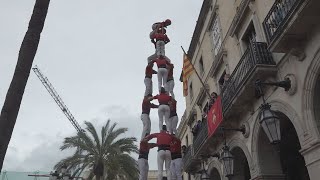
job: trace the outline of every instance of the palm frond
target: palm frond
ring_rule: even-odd
[[[99,152],[101,149],[101,145],[99,137],[95,128],[91,122],[87,122],[86,120],[85,125],[87,126],[86,129],[89,133],[90,132],[94,140],[95,146],[96,144],[96,148]]]
[[[137,163],[135,159],[130,156],[131,153],[137,153],[138,149],[135,143],[137,139],[133,137],[121,137],[129,129],[125,128],[117,128],[117,123],[112,123],[108,120],[101,130],[101,136],[100,138],[93,124],[89,122],[85,122],[87,129],[86,127],[88,133],[79,132],[76,136],[66,137],[60,149],[63,150],[71,148],[77,148],[77,151],[73,155],[62,160],[56,164],[55,168],[58,169],[64,164],[68,165],[70,169],[71,168],[80,167],[75,173],[81,173],[86,169],[90,169],[90,173],[95,173],[93,170],[94,166],[102,162],[104,168],[103,171],[104,177],[106,180],[123,179],[138,179],[138,172]]]

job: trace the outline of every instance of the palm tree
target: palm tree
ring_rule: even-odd
[[[11,83],[7,92],[6,98],[0,115],[0,172],[1,172],[5,155],[7,150],[16,121],[24,92],[30,72],[35,55],[37,51],[38,46],[40,39],[40,35],[43,29],[49,5],[50,0],[36,0],[31,18],[29,22],[29,26],[21,45],[15,70]]]
[[[85,122],[87,133],[79,132],[76,136],[66,137],[60,149],[63,150],[71,148],[77,148],[78,150],[72,155],[62,160],[55,165],[55,169],[60,169],[63,165],[67,165],[69,169],[79,167],[78,172],[80,175],[84,169],[91,170],[91,178],[94,174],[96,180],[123,180],[138,179],[138,169],[136,160],[129,155],[132,153],[137,153],[138,149],[134,142],[136,142],[136,138],[132,137],[126,137],[120,138],[119,136],[125,133],[129,129],[125,128],[116,128],[117,124],[115,123],[111,124],[110,120],[108,120],[101,130],[100,136],[91,122]]]

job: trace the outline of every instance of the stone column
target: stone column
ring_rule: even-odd
[[[308,169],[310,180],[318,180],[320,176],[320,141],[319,141],[308,144],[311,146],[305,148],[300,151],[301,153],[304,157],[307,169]]]

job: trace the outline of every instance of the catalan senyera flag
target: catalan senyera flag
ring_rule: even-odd
[[[184,52],[183,61],[183,95],[186,96],[188,95],[188,79],[193,72],[194,72],[194,68],[192,64],[191,63],[191,62],[186,54]]]

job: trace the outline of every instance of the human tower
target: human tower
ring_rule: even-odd
[[[140,145],[138,162],[140,174],[139,179],[142,180],[147,180],[149,167],[148,162],[148,155],[151,148],[157,147],[158,149],[157,159],[158,169],[158,180],[163,180],[163,165],[165,165],[166,176],[168,180],[175,179],[180,180],[182,179],[181,174],[182,170],[181,167],[182,163],[181,146],[181,140],[174,136],[177,132],[176,127],[177,129],[178,117],[176,111],[176,102],[173,90],[174,86],[173,70],[174,66],[165,54],[165,45],[170,42],[166,32],[167,27],[171,25],[171,21],[168,19],[162,22],[157,22],[152,25],[152,31],[150,34],[150,38],[155,48],[155,53],[147,58],[147,65],[145,71],[145,80],[144,78],[145,89],[144,98],[142,104],[142,110],[141,119],[143,124],[143,128]],[[150,112],[151,108],[158,108],[159,124],[159,132],[150,134],[151,128]],[[153,87],[152,78],[154,74],[157,74],[158,82],[158,91],[157,95],[153,96]],[[148,143],[149,139],[157,138],[156,143]],[[157,105],[150,102],[157,99],[159,104]],[[152,68],[155,63],[157,66],[157,72]]]

